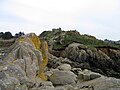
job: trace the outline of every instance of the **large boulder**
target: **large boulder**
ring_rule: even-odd
[[[65,71],[53,70],[53,72],[51,76],[49,78],[51,82],[55,85],[61,85],[74,84],[76,83],[76,77],[77,77],[73,72],[69,71]]]
[[[47,45],[46,43],[44,48],[43,46],[41,51],[40,48],[40,46],[41,44],[38,37],[33,33],[31,33],[26,35],[25,35],[17,39],[16,40],[14,44],[8,48],[8,51],[5,57],[0,63],[1,67],[0,70],[1,78],[0,85],[2,90],[8,90],[7,88],[11,88],[9,90],[14,90],[16,87],[16,90],[27,90],[26,88],[30,89],[31,88],[36,84],[36,78],[40,78],[44,80],[45,80],[44,71],[44,69],[47,63],[46,56],[46,51]],[[41,76],[36,77],[37,74]],[[16,84],[17,81],[17,86]],[[37,73],[38,72],[40,73]],[[4,74],[6,75],[3,75]]]
[[[70,71],[71,69],[71,65],[69,64],[63,64],[57,67],[59,70],[67,71]]]
[[[92,80],[88,81],[80,82],[78,82],[75,88],[77,88],[77,90],[119,90],[120,88],[120,80],[115,78],[107,77],[102,76],[102,77]]]
[[[9,66],[8,69],[10,69],[10,66],[12,71],[13,70],[14,72],[14,69],[19,67],[20,68],[15,70],[21,71],[19,70],[21,69],[24,73],[26,73],[22,76],[19,77],[24,77],[24,75],[26,75],[29,79],[30,80],[34,79],[36,76],[36,72],[38,69],[38,62],[42,62],[41,60],[42,56],[39,50],[37,49],[36,48],[34,44],[29,38],[30,37],[26,37],[30,35],[30,36],[33,34],[29,34],[29,35],[22,37],[17,40],[16,41],[9,49],[8,55],[4,58],[4,60],[7,68],[7,64]],[[13,66],[11,67],[9,63],[13,64]],[[17,66],[15,68],[15,65],[19,65]],[[34,37],[34,34],[33,35]]]
[[[93,72],[89,70],[85,69],[86,70],[80,71],[78,73],[78,80],[83,81],[81,80],[85,81],[94,80],[92,79],[100,78],[102,75],[98,73]]]

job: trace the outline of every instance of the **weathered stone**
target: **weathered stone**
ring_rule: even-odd
[[[16,85],[15,90],[28,90],[28,88],[26,84],[24,84],[22,85],[17,86]]]
[[[38,88],[35,87],[30,89],[31,90],[56,90],[52,87],[46,86],[42,86]]]
[[[61,63],[71,64],[70,65],[72,64],[72,61],[67,58],[62,58]]]
[[[77,80],[78,79],[79,80],[83,80],[83,74],[84,74],[81,70],[78,74]]]
[[[88,81],[82,82],[78,82],[76,86],[78,89],[76,90],[119,90],[120,88],[120,80],[119,79],[108,77],[110,78],[102,76],[99,78]]]
[[[86,69],[84,69],[83,72],[85,74],[90,74],[92,72],[90,70]]]
[[[78,75],[79,72],[82,72],[81,68],[73,68],[71,71],[77,75]]]
[[[47,86],[54,87],[52,83],[53,82],[47,81],[42,81],[40,85],[43,86]]]
[[[11,77],[7,74],[5,72],[1,71],[0,74],[0,90],[15,90],[13,89],[17,86],[15,85],[20,85],[20,84],[19,80],[15,79],[17,78]]]
[[[74,90],[74,87],[71,85],[64,85],[65,90]]]
[[[101,77],[101,76],[102,75],[98,74],[92,73],[94,74],[90,74],[90,80],[91,80]]]
[[[44,46],[40,52],[40,42],[38,37],[34,33],[30,33],[30,34],[25,35],[19,38],[17,38],[14,44],[8,48],[8,51],[2,62],[0,62],[0,71],[5,73],[5,74],[9,76],[10,77],[1,77],[6,79],[0,82],[1,87],[5,89],[1,89],[3,90],[9,88],[9,90],[26,90],[34,87],[34,86],[38,87],[40,83],[35,81],[37,73],[38,75],[38,77],[44,80],[46,79],[44,75],[44,70],[46,66],[47,62],[48,61],[44,59],[48,58],[46,57],[47,51],[47,43],[43,42],[45,43]],[[16,86],[15,80],[19,82],[18,86],[17,84]],[[38,74],[37,72],[38,70]]]
[[[90,76],[90,80],[91,80],[101,77],[101,74],[93,72],[89,70],[86,69],[82,72],[85,74],[89,74]]]
[[[25,42],[15,42],[17,43],[13,44],[14,45],[10,47],[10,51],[11,50],[7,57],[4,59],[7,63],[12,63],[16,65],[20,66],[20,67],[24,72],[25,70],[26,75],[29,79],[33,79],[36,75],[36,73],[38,66],[38,62],[39,58],[37,56],[39,55],[36,55],[38,51],[30,44]],[[40,53],[39,56],[40,58]]]
[[[51,71],[44,72],[46,73],[44,74],[48,77],[50,77],[53,73],[52,69]]]
[[[56,89],[54,90],[66,90],[64,86],[58,86],[54,88]]]
[[[86,70],[80,71],[79,70],[78,77],[77,76],[78,80],[79,80],[82,81],[80,80],[86,81],[95,79],[101,77],[101,74],[93,72],[89,70],[85,69]]]
[[[22,83],[26,83],[27,82],[27,78],[25,72],[17,65],[11,64],[13,65],[7,65],[7,70],[4,71],[10,76],[16,78]]]
[[[90,75],[88,74],[83,74],[83,80],[86,81],[90,80]]]
[[[42,90],[54,90],[54,86],[53,86],[52,82],[48,81],[42,81],[40,84],[39,89]]]
[[[68,64],[63,64],[57,67],[59,68],[57,69],[65,71],[70,71],[71,70],[71,66]]]
[[[49,77],[51,78],[49,78],[51,82],[55,85],[62,85],[71,84],[75,84],[76,79],[76,75],[73,73],[69,71],[63,71],[56,70],[52,72],[54,73]]]

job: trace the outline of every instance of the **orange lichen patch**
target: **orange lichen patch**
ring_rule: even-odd
[[[41,78],[43,80],[47,80],[47,78],[44,74],[44,70],[48,62],[48,57],[47,56],[48,50],[48,46],[46,41],[45,40],[42,44],[42,49],[40,49],[40,47],[41,43],[39,39],[35,33],[32,33],[28,34],[24,36],[19,38],[18,41],[21,42],[27,42],[31,44],[38,50],[39,50],[42,56],[43,57],[39,59],[43,62],[39,63],[38,64],[38,75],[35,77]],[[38,62],[40,62],[39,60]]]
[[[39,50],[40,50],[40,44],[41,44],[39,39],[35,33],[34,32],[31,38],[30,38],[34,44],[35,48]]]
[[[35,33],[32,33],[28,34],[19,38],[17,41],[22,42],[27,42],[31,44],[33,44],[36,49],[40,50],[40,44],[41,44],[39,39]]]
[[[30,39],[31,39],[36,49],[37,49],[42,52],[42,62],[43,63],[39,64],[38,75],[37,77],[39,77],[44,80],[46,80],[47,79],[44,74],[44,70],[48,62],[47,54],[48,48],[47,42],[43,42],[42,47],[43,48],[41,51],[40,46],[41,44],[39,39],[35,33]]]
[[[42,54],[42,63],[41,63],[39,68],[38,75],[40,77],[44,80],[48,79],[47,78],[46,76],[45,78],[44,71],[44,70],[48,62],[48,56],[47,58],[48,49],[48,45],[46,41],[45,40],[42,44],[42,50],[41,48]]]
[[[44,73],[44,69],[41,70],[41,67],[38,68],[40,68],[38,72],[38,76],[37,74],[36,78],[41,78],[43,80],[47,80],[47,78]]]
[[[42,45],[42,59],[43,57],[42,64],[43,68],[45,68],[48,62],[48,56],[47,58],[48,50],[48,45],[46,41],[44,41]]]

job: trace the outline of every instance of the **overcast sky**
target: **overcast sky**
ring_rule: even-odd
[[[76,30],[80,32],[82,34],[88,34],[96,36],[99,39],[103,39],[120,40],[120,0],[0,0],[0,32],[10,31],[14,34],[20,31],[26,32],[24,33],[35,32],[38,36],[42,31],[46,30],[50,30],[53,28],[58,28],[60,27],[65,30]]]

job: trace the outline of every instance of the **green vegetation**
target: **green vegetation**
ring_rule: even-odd
[[[90,37],[85,35],[75,36],[70,35],[66,35],[64,39],[65,39],[65,43],[70,43],[75,42],[80,43],[86,45],[90,45],[94,46],[99,45],[108,45],[108,44],[101,40],[100,40],[93,38]]]
[[[20,33],[16,33],[14,37],[17,38],[25,34],[23,33],[25,32],[18,32]]]
[[[52,40],[54,42],[53,47],[53,49],[63,49],[70,44],[74,42],[82,44],[90,47],[91,48],[97,47],[100,46],[108,46],[118,48],[120,49],[120,45],[119,44],[117,45],[113,43],[108,43],[102,40],[97,39],[93,36],[89,35],[86,34],[82,35],[78,32],[76,30],[68,31],[62,31],[60,27],[60,31],[59,29],[54,30],[56,29],[51,30],[53,31],[45,31],[41,34],[40,35],[39,37],[42,39],[44,39],[48,41],[49,44]]]
[[[5,39],[9,39],[13,38],[12,34],[9,32],[4,32],[6,33],[0,32],[0,38]]]
[[[15,34],[15,36],[13,36],[11,32],[7,32],[3,33],[5,32],[0,32],[0,39],[4,39],[5,40],[13,38],[17,38],[25,34],[23,33],[25,32],[20,32]]]

